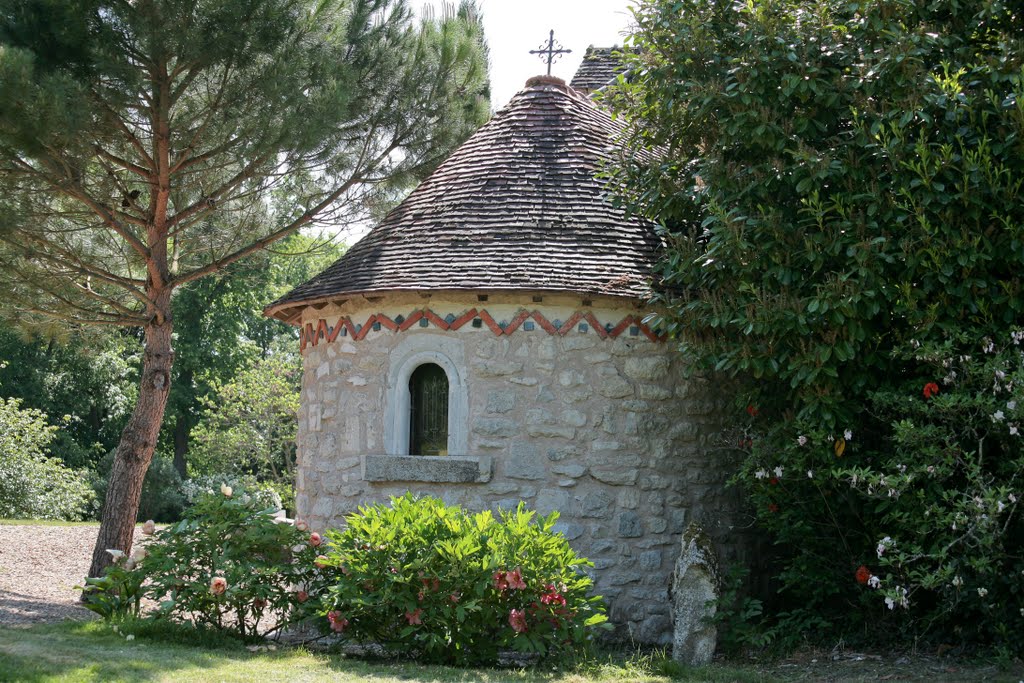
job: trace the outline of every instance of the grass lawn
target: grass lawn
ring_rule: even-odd
[[[205,637],[202,646],[180,632],[142,634],[128,642],[100,622],[66,622],[62,624],[0,630],[0,681],[260,681],[324,681],[388,683],[401,681],[462,682],[572,683],[625,681],[658,682],[673,680],[754,682],[776,680],[749,669],[716,665],[702,670],[684,670],[661,657],[612,658],[586,662],[558,672],[549,667],[523,670],[461,669],[400,663],[372,663],[337,655],[313,653],[300,649],[280,648],[275,651],[253,653],[237,642]]]

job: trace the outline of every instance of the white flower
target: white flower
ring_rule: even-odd
[[[878,558],[881,558],[884,554],[888,547],[893,544],[891,537],[886,536],[879,542],[876,549]]]
[[[852,434],[853,436],[852,430],[848,429],[847,428],[844,432],[844,440],[848,441],[852,440]]]
[[[133,641],[135,638],[134,634],[129,634],[125,636],[127,642],[128,641]]]
[[[997,511],[1001,513],[1005,508],[1006,506],[1002,501],[998,501],[997,504]]]
[[[1000,380],[1005,379],[1005,372],[1001,370],[996,370],[994,374],[996,378],[996,379]]]
[[[783,474],[783,468],[782,466],[778,466],[774,468],[774,473],[776,477],[781,478],[782,478]]]
[[[814,474],[813,470],[809,469],[808,471],[807,469],[807,475],[809,479],[813,479],[814,478]]]
[[[1013,493],[1009,493],[1011,494],[1008,494],[1008,498],[1012,504],[1017,502],[1017,498],[1016,497]]]
[[[1019,433],[1018,426],[1012,423],[1009,427],[1009,434],[1012,436],[1017,436]]]
[[[1017,404],[1015,400],[1009,400],[1006,405],[1007,409],[1011,410],[1015,410],[1017,406]]]
[[[994,343],[986,338],[982,348],[985,353],[993,353],[995,349]]]
[[[125,554],[123,551],[115,549],[108,549],[105,551],[112,556],[114,562],[116,562],[123,558]]]
[[[963,582],[962,578],[958,575],[956,576],[955,576],[951,583],[954,587],[958,588],[962,586]]]
[[[977,590],[979,597],[983,598],[987,596],[988,592],[987,588],[979,587]]]
[[[992,422],[999,422],[1003,420],[1005,416],[1002,410],[998,410],[991,416]]]
[[[756,479],[764,479],[769,475],[765,469],[761,468],[756,471],[754,475]]]
[[[929,474],[933,474],[935,470],[934,466],[929,466],[927,467],[927,471]]]
[[[230,498],[233,492],[232,487],[225,484],[221,484],[220,491],[225,497]]]
[[[885,603],[887,607],[891,610],[893,610],[895,605],[895,600],[894,602],[893,598],[887,596],[885,599]]]
[[[880,585],[880,581],[879,577],[875,575],[871,575],[868,580],[868,585],[870,588],[877,589]]]
[[[797,441],[800,446],[804,446],[808,443],[808,439],[805,435],[800,435],[797,440]]]

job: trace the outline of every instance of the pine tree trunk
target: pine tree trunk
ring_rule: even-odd
[[[171,319],[167,316],[161,320],[156,319],[145,327],[145,345],[139,396],[134,410],[122,434],[116,452],[103,508],[102,519],[89,573],[89,577],[99,577],[112,560],[106,549],[117,549],[130,554],[144,477],[152,459],[168,399],[173,358]],[[160,307],[169,312],[170,292],[160,297],[165,305]]]

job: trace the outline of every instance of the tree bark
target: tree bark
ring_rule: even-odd
[[[172,324],[170,315],[155,317],[145,328],[145,345],[138,401],[120,439],[109,478],[109,485],[103,507],[102,519],[89,573],[89,577],[99,577],[112,560],[106,549],[116,549],[130,554],[144,477],[152,459],[167,403],[174,354],[172,347]],[[161,293],[157,307],[170,311],[170,292]]]

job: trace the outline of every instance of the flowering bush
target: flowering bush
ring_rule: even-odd
[[[489,512],[471,514],[432,497],[416,498],[408,494],[385,505],[367,507],[348,517],[345,531],[328,531],[326,547],[318,559],[321,608],[325,628],[355,640],[377,643],[389,651],[429,661],[468,664],[494,663],[502,649],[548,655],[584,645],[590,638],[593,628],[607,621],[600,598],[586,596],[593,581],[579,569],[592,563],[577,556],[562,536],[551,531],[558,514],[538,518],[521,505],[517,511],[502,513],[500,522]]]
[[[200,496],[181,521],[155,533],[135,571],[149,579],[144,588],[145,595],[159,603],[155,618],[168,618],[235,631],[244,637],[262,635],[275,631],[305,613],[298,598],[298,589],[313,580],[313,561],[316,551],[309,534],[289,524],[275,524],[272,508],[263,508],[254,497],[237,496],[231,487],[223,485],[217,493]]]
[[[260,483],[252,475],[205,475],[191,478],[183,482],[181,486],[181,491],[188,505],[195,504],[202,497],[219,493],[222,486],[227,486],[233,491],[233,495],[239,498],[252,498],[256,506],[262,509],[271,508],[275,511],[283,509],[281,496],[277,492],[272,485]]]

